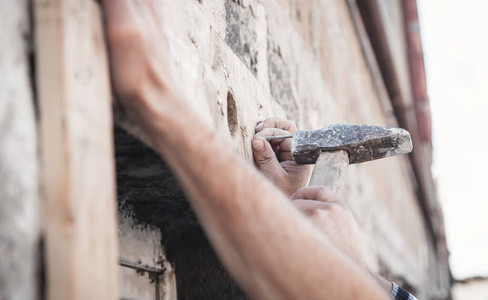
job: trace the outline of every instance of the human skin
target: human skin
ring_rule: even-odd
[[[296,124],[289,120],[277,117],[272,117],[259,122],[256,127],[256,133],[252,141],[254,159],[258,168],[262,173],[279,187],[286,195],[290,197],[301,188],[307,186],[313,167],[312,165],[300,165],[296,164],[291,152],[291,139],[276,139],[263,144],[261,138],[273,136],[284,135],[296,132],[297,128]]]
[[[166,63],[164,38],[161,32],[161,23],[151,1],[135,0],[105,0],[104,4],[111,63],[113,88],[118,99],[132,118],[142,129],[177,176],[206,234],[219,257],[246,293],[254,299],[389,299],[365,271],[339,249],[332,241],[290,203],[286,195],[247,162],[239,156],[204,123],[186,102],[175,96]]]
[[[291,139],[275,139],[268,142],[262,143],[262,138],[266,137],[284,135],[296,132],[297,126],[293,121],[277,117],[272,117],[259,122],[256,127],[256,133],[252,141],[253,145],[259,144],[261,147],[253,147],[253,153],[256,164],[259,170],[286,194],[291,197],[291,203],[306,216],[339,247],[342,251],[359,264],[364,265],[358,241],[356,223],[352,214],[346,205],[328,188],[324,186],[317,186],[307,187],[313,167],[309,165],[298,165],[293,158],[291,151]]]
[[[305,215],[347,255],[357,263],[365,268],[359,244],[356,221],[348,207],[328,188],[324,186],[315,186],[307,187],[313,168],[309,165],[297,165],[291,152],[291,139],[273,139],[259,149],[252,148],[256,164],[261,173],[274,182],[286,194],[292,194],[291,203]],[[278,117],[271,117],[259,122],[256,127],[253,142],[266,137],[295,133],[297,129],[296,124],[290,120]],[[371,273],[371,275],[387,293],[391,293],[392,287],[390,282],[375,274]]]

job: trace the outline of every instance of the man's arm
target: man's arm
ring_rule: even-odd
[[[293,204],[305,215],[341,249],[345,254],[364,267],[362,256],[359,246],[355,219],[346,205],[326,187],[320,186],[306,187],[312,170],[309,165],[297,165],[291,153],[291,139],[275,139],[258,151],[253,152],[258,169],[278,187],[287,194],[294,193],[291,198]],[[257,140],[261,138],[292,133],[296,132],[297,128],[293,121],[276,117],[272,117],[260,122],[256,127],[256,133],[253,140]],[[378,275],[370,272],[371,275],[387,294],[391,294],[394,299],[416,299],[413,295]]]
[[[118,97],[177,175],[210,241],[223,262],[246,292],[253,298],[268,299],[389,299],[365,272],[339,251],[330,240],[292,206],[287,197],[234,152],[203,122],[188,105],[181,101],[172,93],[164,58],[164,40],[158,29],[159,23],[148,1],[104,0],[105,5],[114,88]]]

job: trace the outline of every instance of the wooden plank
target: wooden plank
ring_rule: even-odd
[[[112,120],[108,62],[103,32],[101,9],[96,1],[76,0],[34,0],[36,40],[36,73],[40,111],[41,149],[46,247],[47,299],[118,299],[118,287],[115,177]]]

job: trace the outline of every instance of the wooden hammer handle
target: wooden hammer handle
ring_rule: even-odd
[[[340,151],[322,152],[316,162],[309,184],[309,186],[318,185],[323,185],[329,187],[339,198],[341,194],[349,162],[348,152],[345,150],[338,150]]]

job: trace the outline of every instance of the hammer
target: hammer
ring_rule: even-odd
[[[308,130],[298,131],[294,134],[268,137],[265,140],[292,138],[292,154],[297,164],[315,164],[309,186],[316,185],[324,185],[330,188],[336,195],[340,196],[348,166],[350,164],[360,163],[411,152],[413,148],[409,132],[400,128],[396,128],[362,125],[335,124],[316,130]]]

